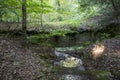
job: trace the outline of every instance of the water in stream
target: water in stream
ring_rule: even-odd
[[[84,33],[80,35],[78,34],[77,34],[73,36],[57,37],[58,38],[54,37],[48,38],[42,40],[41,38],[33,39],[31,39],[36,37],[34,37],[28,38],[33,41],[35,41],[32,43],[36,43],[36,42],[41,44],[45,43],[43,44],[50,43],[46,45],[50,45],[49,46],[51,45],[55,47],[56,47],[54,52],[57,58],[57,59],[54,60],[54,64],[55,68],[56,66],[60,67],[58,66],[62,67],[61,70],[63,67],[64,72],[63,70],[62,74],[59,74],[59,72],[56,76],[56,73],[55,75],[57,78],[51,80],[110,80],[111,80],[113,79],[108,79],[109,77],[109,73],[111,72],[107,72],[103,71],[99,72],[94,71],[90,72],[86,71],[84,65],[83,67],[84,61],[83,63],[82,59],[71,56],[65,53],[62,53],[62,51],[66,51],[78,49],[80,49],[83,47],[79,47],[80,45],[83,46],[87,46],[92,43],[96,41],[96,40],[100,40],[99,38],[101,37],[97,36],[98,38],[95,37],[95,39],[90,37],[92,36],[88,33]],[[78,72],[84,72],[87,74],[81,74],[83,73],[79,74]],[[68,69],[66,68],[70,69],[71,67],[71,71],[66,70]],[[72,70],[74,73],[69,74]],[[70,46],[74,46],[74,49],[70,47]],[[58,74],[59,75],[59,79],[58,79],[58,76],[57,76]],[[62,47],[63,48],[58,48],[58,47]],[[44,41],[47,40],[47,42]],[[48,79],[50,80],[52,79],[50,79]],[[64,69],[65,68],[67,69]],[[66,73],[67,72],[69,73]]]
[[[63,69],[64,70],[61,75],[60,75],[58,80],[113,80],[111,79],[110,78],[111,74],[112,73],[103,71],[99,72],[95,71],[91,72],[87,71],[89,72],[86,71],[84,65],[83,67],[84,61],[83,63],[82,59],[71,56],[59,50],[62,50],[67,49],[65,47],[63,48],[56,48],[54,54],[55,52],[55,54],[57,57],[57,61],[54,61],[54,66],[60,66],[67,69]],[[67,68],[72,69],[70,71],[66,70],[68,69]],[[72,73],[65,73],[68,71],[69,72],[70,72]],[[69,48],[70,50],[72,49],[70,48]],[[86,74],[83,73],[86,72]],[[73,74],[72,72],[73,71]]]
[[[73,68],[73,67],[77,69],[75,70],[85,71],[85,68],[84,68],[82,60],[71,56],[65,53],[64,53],[57,51],[57,48],[55,51],[55,54],[59,60],[60,61],[56,61],[55,60],[54,65],[65,67]],[[88,80],[85,76],[81,75],[65,74],[64,74],[60,76],[59,80]]]

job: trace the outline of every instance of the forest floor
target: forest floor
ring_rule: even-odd
[[[93,67],[94,68],[99,69],[110,70],[108,71],[113,70],[119,71],[120,74],[120,38],[113,38],[111,39],[107,39],[102,41],[102,42],[95,44],[91,45],[88,47],[84,49],[83,48],[85,55],[89,55],[87,54],[92,53],[88,56],[90,56],[90,60],[92,61],[86,60],[85,59],[86,63],[85,65],[87,65],[85,66],[89,65]],[[89,61],[89,63],[87,62]],[[92,64],[94,65],[91,65]]]
[[[41,77],[45,75],[46,77],[45,77],[47,79],[43,79],[44,80],[48,79],[47,78],[47,72],[46,74],[44,74],[48,67],[45,67],[48,65],[44,63],[48,62],[46,57],[46,62],[40,58],[40,55],[44,54],[45,52],[45,54],[49,52],[53,53],[51,48],[47,47],[43,47],[36,45],[29,45],[29,48],[24,46],[23,45],[21,41],[23,39],[16,39],[4,38],[0,38],[0,80],[42,80],[41,78],[43,78],[43,77]],[[50,60],[49,58],[49,62],[53,62],[52,61],[52,60],[50,61]],[[47,54],[48,56],[50,55],[48,54]]]
[[[46,71],[51,69],[50,65],[47,62],[51,62],[51,64],[54,57],[55,56],[51,55],[54,53],[54,49],[49,47],[41,46],[37,45],[33,45],[29,44],[26,48],[22,43],[22,39],[18,38],[6,38],[0,37],[0,80],[43,80],[57,80],[52,78],[55,78],[53,77],[49,74],[45,73],[50,71]],[[106,69],[112,70],[116,69],[119,73],[120,69],[120,38],[116,38],[114,39],[109,39],[102,42],[102,45],[106,46],[105,47],[104,53],[102,55],[105,54],[105,56],[104,58],[96,59],[100,54],[101,56],[101,51],[103,51],[104,46],[95,46],[97,47],[91,46],[89,47],[84,49],[85,51],[85,53],[89,53],[91,51],[93,51],[94,54],[94,56],[93,54],[94,59],[92,59],[88,57],[84,57],[84,63],[85,67],[88,67],[88,69],[93,69],[91,68],[99,69],[103,69],[108,70]],[[46,62],[42,59],[43,56],[46,60]],[[96,50],[98,50],[98,53],[95,51]],[[45,75],[44,79],[43,76],[43,75]],[[106,57],[107,57],[105,60],[104,59]],[[94,49],[94,52],[93,50],[91,49]],[[117,74],[119,75],[118,72]],[[52,54],[50,54],[51,52]],[[48,69],[49,67],[50,69]],[[42,57],[41,56],[42,54]],[[53,79],[50,79],[51,78]]]
[[[77,57],[82,59],[83,61],[84,66],[86,69],[87,70],[95,71],[96,70],[101,70],[111,72],[112,75],[114,75],[114,79],[113,80],[120,80],[120,75],[119,77],[120,73],[120,37],[116,37],[116,38],[107,39],[97,43],[89,45],[89,46],[79,50],[73,51],[75,50],[71,51],[65,51],[65,53],[69,54],[69,55]],[[116,79],[115,78],[116,76]]]

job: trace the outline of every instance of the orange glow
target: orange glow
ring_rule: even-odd
[[[92,50],[93,58],[96,59],[101,56],[105,49],[105,46],[101,45],[95,45],[95,46]]]

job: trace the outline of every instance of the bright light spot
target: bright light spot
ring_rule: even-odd
[[[73,67],[82,66],[82,64],[83,64],[81,59],[78,59],[74,57],[68,57],[68,58],[62,61],[63,62],[63,66],[66,67]]]
[[[101,56],[104,50],[105,50],[105,46],[101,45],[95,45],[95,46],[92,51],[93,57],[95,59]]]

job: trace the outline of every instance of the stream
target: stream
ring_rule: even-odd
[[[71,56],[67,54],[59,52],[59,50],[58,52],[56,48],[55,53],[55,55],[58,57],[59,61],[55,61],[54,64],[55,65],[65,67],[72,67],[76,68],[76,69],[81,71],[85,71],[85,68],[84,68],[82,60]],[[63,74],[60,78],[59,80],[83,80],[84,78],[84,77],[79,75],[65,74],[66,75]],[[87,80],[87,79],[86,78],[86,80]]]
[[[83,63],[82,59],[71,56],[61,51],[65,51],[66,48],[68,52],[68,48],[70,52],[71,49],[72,51],[72,49],[68,47],[67,48],[63,47],[65,48],[56,48],[54,52],[57,58],[54,62],[54,66],[61,67],[60,70],[61,68],[63,72],[59,75],[59,79],[57,80],[111,80],[110,78],[111,74],[110,72],[100,71],[102,72],[92,71],[93,72],[86,71],[85,67],[83,66],[84,62]]]
[[[68,51],[72,51],[81,49],[85,46],[87,46],[98,41],[102,40],[104,38],[100,35],[102,34],[97,34],[97,35],[93,37],[90,33],[84,33],[80,34],[76,34],[72,36],[70,35],[65,36],[61,36],[57,37],[55,36],[48,38],[43,38],[34,36],[29,38],[29,40],[35,41],[32,43],[39,43],[44,45],[53,46],[55,47],[55,51],[54,52],[55,56],[56,56],[54,61],[53,64],[54,67],[58,67],[58,70],[60,71],[55,71],[59,73],[55,74],[56,77],[53,78],[56,78],[51,80],[113,80],[109,78],[111,77],[111,73],[106,71],[89,71],[85,69],[87,68],[85,68],[83,60],[80,58],[74,57],[69,55],[63,52]],[[53,74],[51,73],[51,75],[55,75]]]

